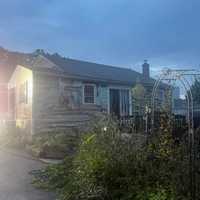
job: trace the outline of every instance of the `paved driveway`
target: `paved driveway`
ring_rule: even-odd
[[[21,155],[19,152],[8,150],[4,150],[0,149],[0,200],[54,200],[56,199],[54,195],[50,193],[40,190],[34,188],[31,184],[31,175],[28,174],[32,170],[36,170],[41,168],[45,166],[41,162],[30,159],[28,157],[24,156],[18,156]]]

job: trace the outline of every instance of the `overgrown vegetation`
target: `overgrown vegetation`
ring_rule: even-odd
[[[191,91],[194,99],[194,103],[198,104],[199,106],[200,104],[200,80],[199,79],[195,79],[195,80],[191,87]]]
[[[35,177],[34,184],[39,187],[56,190],[60,195],[60,199],[65,200],[127,200],[188,200],[190,193],[189,180],[188,157],[186,145],[181,140],[178,145],[173,139],[170,128],[170,124],[163,121],[159,132],[149,138],[148,142],[142,148],[138,149],[134,147],[132,138],[124,139],[121,135],[115,123],[111,119],[98,123],[91,132],[84,136],[81,141],[77,153],[72,157],[67,157],[62,164],[50,166]]]
[[[24,129],[24,130],[17,127],[13,124],[6,123],[2,123],[1,125],[0,123],[0,146],[15,148],[23,148],[25,149],[34,156],[36,157],[51,158],[58,159],[62,159],[67,155],[73,154],[77,148],[77,146],[80,140],[80,138],[76,130],[75,130],[73,134],[64,132],[57,131],[32,135]]]
[[[38,157],[49,158],[53,158],[60,159],[64,158],[66,154],[73,154],[77,148],[78,142],[79,142],[79,138],[77,134],[77,136],[70,135],[66,133],[58,132],[51,132],[49,133],[44,133],[33,136],[31,143],[27,145],[27,149],[35,156]]]

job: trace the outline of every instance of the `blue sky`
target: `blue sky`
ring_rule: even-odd
[[[120,66],[125,66],[140,71],[140,66],[144,59],[148,59],[152,66],[153,73],[164,67],[170,67],[199,68],[200,62],[200,0],[113,0],[30,0],[0,0],[0,45],[9,49],[27,52],[31,52],[35,49],[40,48],[52,53],[57,52],[67,57]]]

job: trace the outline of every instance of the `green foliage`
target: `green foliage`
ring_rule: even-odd
[[[139,99],[144,99],[146,94],[146,90],[142,84],[136,84],[134,88],[133,87],[132,91],[134,98]]]
[[[132,137],[128,141],[122,137],[115,123],[112,120],[108,119],[95,125],[94,129],[82,138],[79,149],[75,155],[65,160],[63,164],[49,167],[44,171],[40,177],[45,177],[44,179],[40,178],[34,182],[51,189],[57,189],[61,195],[60,198],[63,200],[147,200],[187,200],[189,194],[187,157],[181,153],[185,150],[182,145],[176,145],[170,133],[168,124],[161,126],[160,132],[152,136],[144,146],[140,149],[136,149],[133,144]]]
[[[34,136],[32,140],[32,143],[27,146],[27,150],[28,149],[36,156],[50,158],[62,158],[66,156],[66,154],[73,154],[79,142],[79,137],[77,136],[73,136],[66,133],[58,132],[53,132],[51,133],[45,133]]]
[[[47,190],[59,190],[65,187],[68,183],[68,173],[71,169],[72,165],[72,158],[74,158],[69,156],[65,158],[62,164],[51,165],[47,166],[45,170],[38,171],[36,172],[38,173],[34,174],[34,178],[32,183],[37,187],[40,188]]]
[[[200,104],[200,80],[196,79],[194,83],[191,87],[191,89],[194,100],[195,103]]]
[[[136,84],[134,88],[132,90],[133,107],[133,111],[140,115],[143,115],[145,110],[145,106],[148,105],[148,95],[146,90],[142,84]]]
[[[169,194],[169,191],[166,190],[161,188],[158,188],[157,191],[143,191],[139,194],[137,195],[136,199],[139,200],[174,200],[175,198],[175,196],[172,192],[170,196]]]

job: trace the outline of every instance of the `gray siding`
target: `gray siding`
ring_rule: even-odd
[[[71,80],[50,76],[38,74],[34,74],[34,89],[33,112],[33,123],[34,133],[46,132],[59,131],[67,131],[71,132],[75,128],[87,128],[89,122],[97,116],[100,115],[102,110],[101,105],[98,104],[94,105],[89,105],[83,104],[83,84],[81,81]],[[104,102],[105,105],[105,99]]]

